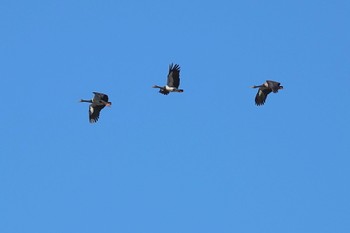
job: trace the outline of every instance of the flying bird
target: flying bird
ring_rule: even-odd
[[[258,86],[252,86],[252,88],[259,88],[255,98],[255,103],[257,106],[264,105],[264,104],[269,93],[274,92],[272,93],[276,93],[279,91],[277,90],[283,89],[283,85],[282,87],[279,82],[268,80],[263,84]]]
[[[89,119],[90,123],[94,123],[98,121],[100,113],[101,110],[106,106],[111,106],[112,103],[108,101],[108,95],[102,93],[94,92],[93,91],[94,96],[93,99],[89,100],[85,100],[81,99],[80,102],[86,102],[91,103],[89,107]]]
[[[167,79],[167,85],[163,86],[163,87],[156,85],[153,86],[153,88],[158,88],[160,89],[159,92],[165,95],[167,95],[171,92],[183,92],[183,90],[182,89],[178,89],[180,84],[180,66],[177,64],[173,65],[173,63],[169,65],[169,71]]]

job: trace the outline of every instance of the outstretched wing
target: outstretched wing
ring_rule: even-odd
[[[93,99],[93,102],[97,102],[97,103],[101,100],[106,101],[104,102],[108,102],[108,95],[102,93],[94,92],[92,93],[95,95]]]
[[[277,93],[279,89],[280,85],[280,83],[275,81],[267,80],[266,82],[269,88],[271,88],[272,92]]]
[[[271,93],[271,89],[269,88],[264,87],[260,87],[256,95],[255,100],[256,105],[261,106],[259,105],[264,105],[265,102],[268,94]]]
[[[100,111],[106,106],[104,105],[99,105],[92,103],[89,107],[89,119],[90,123],[94,123],[98,121],[100,113]]]
[[[169,72],[167,81],[167,85],[170,87],[173,87],[178,88],[180,84],[180,66],[178,64],[172,65],[174,64],[170,64],[169,67]]]

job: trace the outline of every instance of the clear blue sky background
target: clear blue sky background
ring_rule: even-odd
[[[2,103],[0,141],[0,233],[108,233],[112,232],[129,233],[194,233],[230,232],[303,233],[350,233],[350,144],[349,140],[350,32],[350,0],[239,1],[164,0],[154,1],[106,1],[96,0],[24,1],[2,0],[0,4],[0,72]],[[79,98],[92,98],[92,91],[107,93],[114,105],[102,111],[98,124],[88,123],[88,104],[78,103]],[[164,85],[170,62],[180,63],[183,93],[173,93],[165,97],[150,87],[155,84]],[[269,96],[264,107],[254,106],[256,90],[248,87],[262,83],[267,79],[280,81],[285,89]]]

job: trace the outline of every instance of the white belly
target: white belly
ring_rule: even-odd
[[[167,84],[165,87],[166,90],[171,92],[175,90],[177,89],[174,87],[169,87]]]

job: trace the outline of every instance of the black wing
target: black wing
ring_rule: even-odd
[[[173,87],[178,88],[180,84],[180,66],[178,64],[172,65],[174,64],[170,64],[169,67],[169,72],[167,81],[167,85],[170,87]]]
[[[264,105],[265,102],[268,94],[271,93],[271,89],[269,88],[264,87],[260,87],[256,95],[255,100],[256,105]]]
[[[100,112],[105,106],[106,105],[99,105],[94,103],[89,106],[89,119],[90,123],[94,123],[97,122],[99,118]]]
[[[278,87],[280,87],[280,83],[275,81],[267,80],[266,82],[268,86],[272,91],[272,92],[277,93],[280,88]]]
[[[108,95],[102,93],[94,92],[92,93],[95,95],[93,99],[93,102],[97,102],[97,103],[101,100],[106,101],[104,102],[108,102]]]

